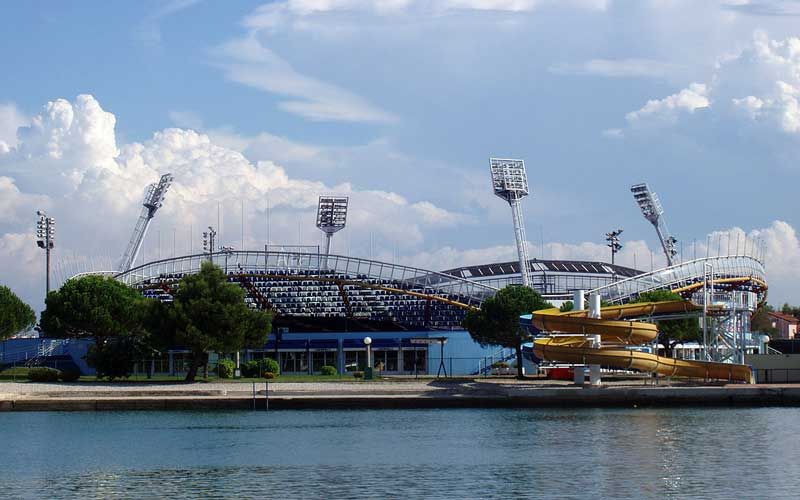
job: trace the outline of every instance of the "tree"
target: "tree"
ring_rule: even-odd
[[[463,326],[468,330],[472,338],[482,346],[497,345],[515,349],[517,362],[517,377],[522,379],[522,343],[528,340],[529,334],[518,325],[520,316],[538,310],[554,307],[542,298],[537,292],[527,287],[514,285],[502,289],[494,296],[484,301],[480,310],[475,310],[468,312],[463,322]]]
[[[6,286],[0,286],[0,340],[7,339],[21,331],[28,329],[35,324],[36,318],[34,311]]]
[[[162,343],[181,345],[191,350],[190,367],[185,380],[189,382],[194,381],[199,367],[207,363],[209,351],[222,352],[233,352],[248,347],[263,346],[271,330],[271,313],[249,309],[244,300],[244,291],[236,284],[228,283],[225,273],[218,267],[209,262],[204,262],[199,273],[184,277],[179,284],[172,303],[155,306],[149,323],[154,324],[154,333],[161,338]]]
[[[138,291],[110,277],[90,275],[77,279],[68,280],[58,291],[49,292],[45,302],[47,308],[42,312],[41,323],[42,329],[48,337],[63,338],[94,338],[97,345],[102,346],[108,338],[135,333],[142,333],[144,314],[147,302]]]
[[[574,303],[571,301],[566,301],[560,306],[559,311],[562,312],[569,312],[573,310],[574,308]]]
[[[658,342],[664,345],[667,358],[671,357],[674,347],[679,343],[684,342],[699,341],[701,336],[701,330],[698,320],[693,318],[685,318],[683,319],[664,320],[658,322]],[[655,290],[640,294],[634,303],[673,301],[684,299],[678,294],[668,290]]]
[[[774,308],[765,302],[760,302],[757,307],[751,318],[751,330],[755,332],[761,332],[773,338],[777,337],[778,329],[773,326],[773,319],[769,316],[768,312],[774,312]]]
[[[142,297],[138,291],[112,278],[92,275],[80,278],[69,280],[58,291],[52,292],[46,297],[46,308],[41,317],[42,328],[47,336],[59,338],[94,338],[95,342],[86,358],[89,365],[96,369],[98,377],[128,377],[132,371],[135,361],[151,351],[148,346],[150,338],[144,326],[145,313],[151,301]]]

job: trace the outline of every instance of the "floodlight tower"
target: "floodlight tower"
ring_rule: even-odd
[[[203,248],[204,252],[208,252],[211,257],[214,251],[215,240],[217,233],[215,229],[211,226],[207,226],[209,231],[202,233],[203,237]]]
[[[46,295],[50,290],[50,259],[51,251],[54,247],[55,233],[55,219],[46,215],[45,211],[37,210],[37,246],[45,250],[46,254]]]
[[[173,180],[173,176],[169,173],[161,176],[160,180],[158,184],[151,184],[146,188],[143,203],[142,201],[143,208],[125,252],[120,262],[118,272],[124,272],[130,269],[134,264],[138,255],[149,225],[156,213],[163,203],[165,195]]]
[[[345,227],[348,207],[348,197],[334,196],[319,196],[316,226],[325,233],[326,238],[325,249],[325,267],[327,267],[327,258],[330,252],[331,240],[334,233],[339,231]]]
[[[521,204],[521,199],[529,194],[526,172],[523,160],[490,158],[490,169],[494,194],[508,202],[511,208],[522,282],[524,286],[530,286],[529,260],[526,248],[526,239]]]
[[[646,183],[632,185],[631,191],[644,216],[654,227],[657,233],[669,266],[673,265],[674,258],[677,253],[677,239],[670,235],[666,222],[662,216],[664,212],[660,201],[656,193],[651,191]]]
[[[611,249],[611,264],[614,265],[615,263],[615,255],[622,249],[622,245],[619,241],[619,237],[623,231],[623,229],[618,229],[618,230],[606,233],[606,241],[608,242],[607,246]]]

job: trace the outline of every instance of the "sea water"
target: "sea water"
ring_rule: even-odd
[[[227,412],[44,412],[0,414],[0,444],[3,450],[0,471],[0,495],[4,498],[417,498],[651,498],[674,497],[797,498],[800,493],[800,408],[727,409],[680,409],[543,409],[231,411]]]

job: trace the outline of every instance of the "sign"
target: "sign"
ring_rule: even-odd
[[[447,343],[447,337],[433,337],[431,338],[411,338],[410,341],[411,344],[439,344],[439,343],[443,344]]]

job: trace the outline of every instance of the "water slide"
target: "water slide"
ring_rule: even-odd
[[[753,383],[752,371],[748,365],[675,359],[630,349],[625,346],[653,343],[658,334],[657,325],[649,322],[626,320],[630,318],[641,318],[655,315],[697,312],[702,307],[687,301],[666,301],[606,307],[601,309],[601,319],[590,318],[588,310],[574,311],[563,313],[556,308],[533,312],[532,323],[537,329],[557,334],[535,340],[533,349],[536,356],[545,360],[568,363],[600,365],[622,369],[634,369],[645,372],[653,372],[666,376],[714,379]],[[600,335],[601,347],[596,347],[589,335]]]

